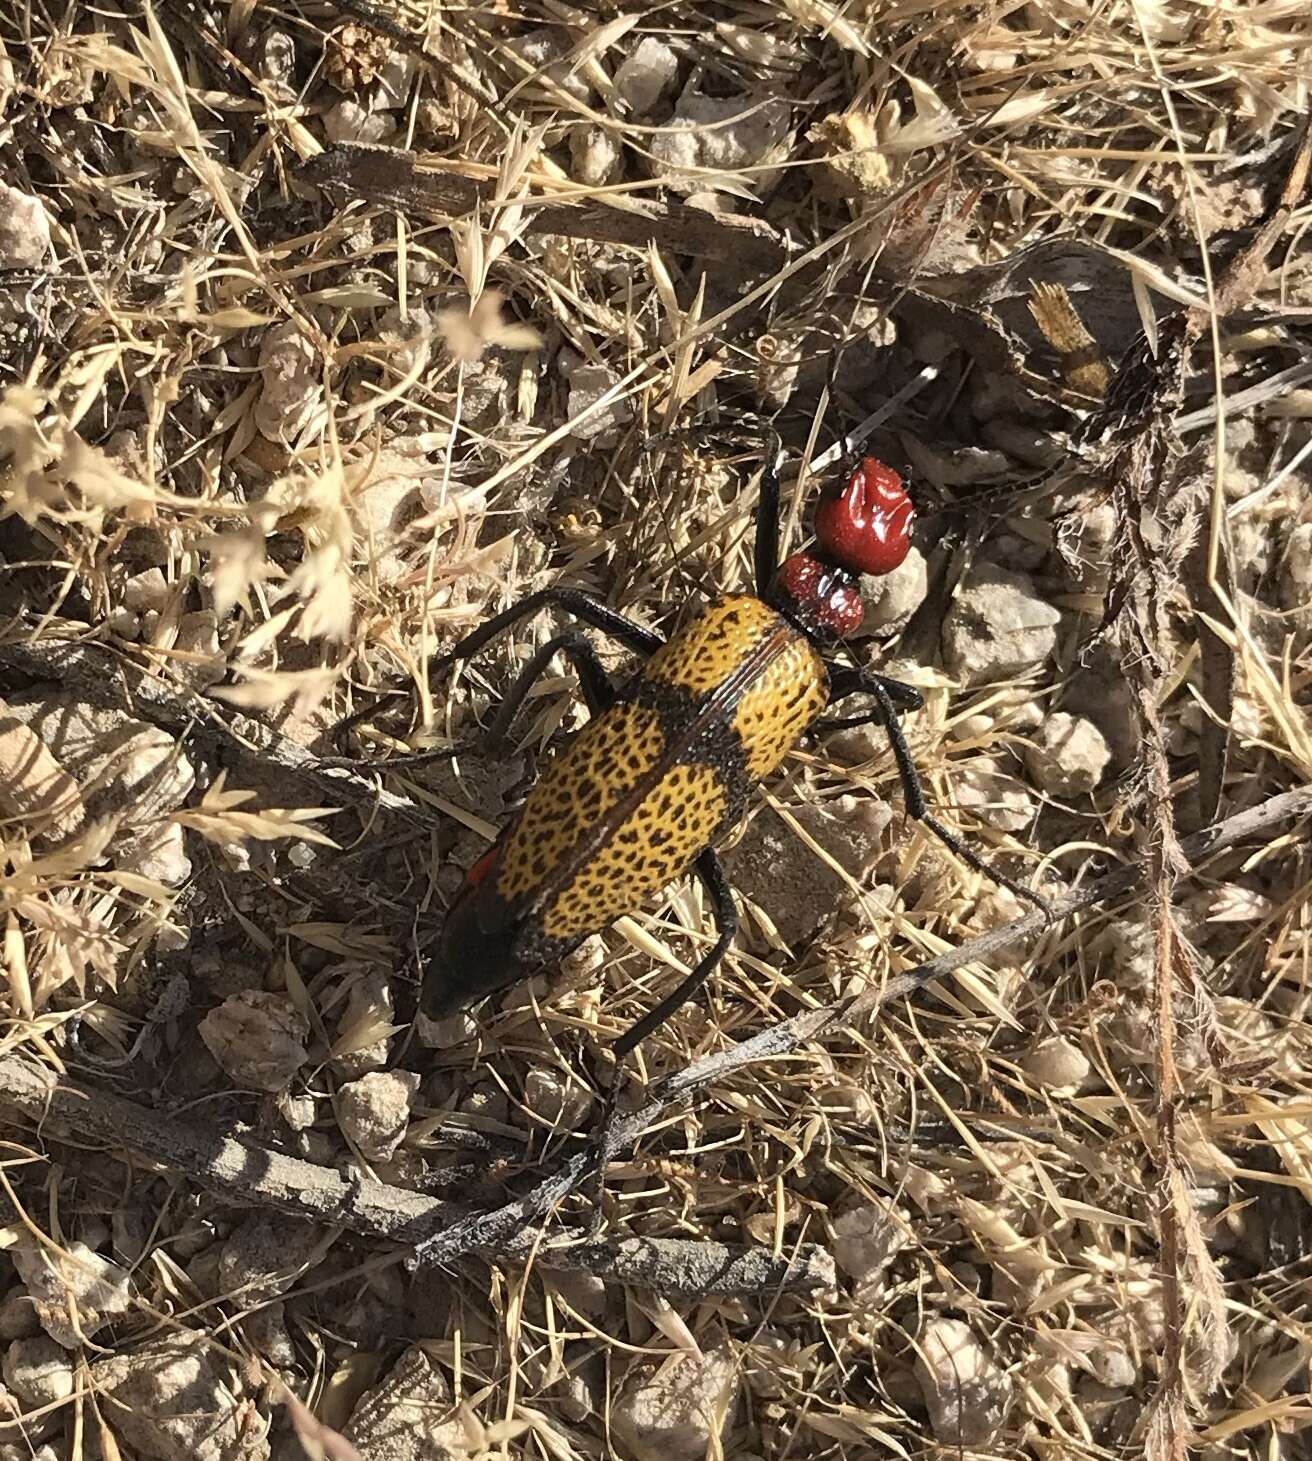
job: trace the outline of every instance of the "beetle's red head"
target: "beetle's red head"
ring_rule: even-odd
[[[910,550],[915,509],[899,474],[876,459],[866,457],[854,471],[843,489],[822,501],[815,514],[815,534],[822,557],[856,574],[884,575],[900,566]]]

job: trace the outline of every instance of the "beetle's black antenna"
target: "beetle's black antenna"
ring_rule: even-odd
[[[755,591],[762,599],[768,594],[778,569],[780,516],[780,485],[778,471],[783,456],[781,439],[773,427],[768,427],[765,459],[760,482],[754,552]]]
[[[941,374],[938,366],[926,365],[910,380],[846,435],[841,437],[823,452],[812,459],[809,467],[812,472],[823,471],[833,464],[857,455],[872,432],[909,400],[934,381]]]

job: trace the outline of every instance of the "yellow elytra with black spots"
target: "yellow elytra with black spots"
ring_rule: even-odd
[[[477,950],[482,968],[467,971],[484,992],[521,977],[526,968],[553,961],[678,878],[738,820],[752,786],[774,771],[827,704],[829,685],[824,662],[809,640],[789,620],[756,597],[734,596],[715,601],[648,660],[608,707],[551,759],[520,812],[449,914],[442,939],[454,963]],[[452,987],[450,1007],[457,1007],[460,990]]]

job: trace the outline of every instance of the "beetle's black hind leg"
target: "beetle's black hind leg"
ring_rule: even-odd
[[[676,988],[630,1028],[613,1046],[615,1065],[598,1130],[598,1165],[595,1183],[594,1226],[599,1226],[601,1219],[601,1194],[606,1170],[618,1147],[616,1107],[624,1060],[638,1045],[696,993],[723,959],[737,931],[738,918],[731,888],[721,863],[713,849],[707,849],[697,858],[694,869],[712,899],[718,934],[715,944]]]
[[[876,702],[876,709],[858,716],[820,719],[813,729],[828,730],[881,722],[890,741],[902,785],[907,814],[925,827],[967,865],[1036,907],[1050,918],[1052,911],[1050,904],[1026,885],[1011,877],[971,850],[962,838],[948,828],[929,810],[920,777],[898,717],[898,708],[917,709],[924,707],[923,697],[912,687],[867,671],[840,670],[833,675],[831,700],[853,693],[868,693]]]

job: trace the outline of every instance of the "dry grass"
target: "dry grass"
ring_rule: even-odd
[[[429,686],[425,662],[489,613],[550,582],[582,586],[664,631],[704,597],[748,582],[761,414],[773,415],[800,464],[932,358],[944,373],[877,442],[935,505],[932,583],[977,555],[1027,563],[1062,618],[1057,653],[1027,681],[960,689],[941,668],[935,621],[868,648],[927,690],[910,738],[940,807],[980,761],[1026,791],[1021,751],[1043,713],[1069,708],[1134,739],[1114,688],[1132,670],[1103,650],[1080,656],[1102,610],[1097,469],[1016,499],[990,491],[1034,474],[1022,445],[1063,445],[1085,415],[1030,322],[1028,286],[999,287],[993,308],[1024,346],[1025,384],[899,292],[1061,237],[1086,250],[1060,282],[1109,356],[1177,304],[1208,300],[1218,262],[1277,194],[1307,91],[1312,22],[1302,4],[1049,3],[1013,7],[776,3],[709,7],[680,2],[604,18],[552,3],[432,12],[428,62],[405,77],[387,143],[434,154],[487,189],[483,206],[450,222],[329,205],[297,178],[368,50],[321,58],[333,6],[0,11],[0,177],[45,205],[56,263],[14,273],[0,308],[0,599],[11,639],[88,638],[316,746],[365,691],[405,681],[418,711],[365,743],[374,755],[462,736],[556,625],[539,618],[474,669]],[[1177,882],[1174,926],[1192,945],[1198,982],[1166,988],[1178,1156],[1161,1169],[1150,922],[1133,904],[1045,934],[1013,966],[965,971],[929,996],[715,1088],[612,1169],[605,1215],[612,1230],[766,1244],[829,1243],[835,1218],[866,1203],[886,1215],[890,1263],[871,1283],[824,1295],[671,1303],[613,1288],[608,1307],[540,1269],[469,1267],[410,1293],[364,1244],[343,1238],[287,1292],[295,1429],[337,1425],[398,1334],[421,1335],[455,1381],[472,1452],[513,1456],[609,1455],[604,1423],[562,1410],[565,1373],[579,1370],[598,1398],[618,1390],[631,1356],[729,1343],[743,1387],[727,1455],[851,1458],[937,1452],[913,1369],[927,1314],[962,1318],[1009,1377],[1011,1401],[989,1454],[1094,1458],[1179,1449],[1188,1424],[1214,1457],[1306,1454],[1312,1141],[1307,848],[1296,831]],[[522,760],[397,771],[387,782],[432,815],[424,826],[325,797],[234,752],[188,810],[94,806],[34,745],[9,754],[3,876],[9,1004],[5,1048],[227,1128],[256,1121],[267,1143],[329,1164],[346,1154],[334,1103],[353,1056],[391,1034],[393,1056],[425,1074],[406,1144],[375,1173],[405,1186],[478,1139],[509,1171],[558,1163],[609,1073],[607,1048],[713,937],[700,887],[680,887],[585,947],[564,982],[534,981],[427,1051],[412,1039],[404,960],[503,817]],[[744,929],[711,990],[644,1045],[635,1075],[649,1080],[776,1021],[877,982],[1014,913],[1013,903],[895,818],[864,867],[840,821],[899,793],[888,750],[848,738],[804,745],[755,805],[742,842],[783,835],[778,887],[745,884]],[[1236,658],[1227,810],[1311,780],[1309,617],[1287,591],[1308,504],[1307,387],[1227,419],[1197,511],[1202,536],[1232,543],[1236,578],[1218,628]],[[133,1312],[95,1341],[130,1353],[162,1317],[267,1366],[252,1304],[174,1248],[231,1216],[204,1197],[138,1178],[124,1211],[123,1167],[13,1129],[13,1218],[60,1244],[105,1228],[133,1272]],[[774,273],[538,229],[538,204],[661,199],[667,183],[767,220],[795,251]],[[1159,830],[1129,743],[1094,793],[1032,800],[1016,833],[993,831],[990,809],[955,820],[1023,872],[1075,883],[1092,857],[1135,858]],[[713,93],[784,115],[769,155],[743,165],[670,158],[671,128],[625,115],[613,77],[640,37],[664,38]],[[197,1020],[242,987],[285,993],[309,1029],[292,1096],[312,1099],[313,1126],[294,1129],[207,1059]],[[1307,208],[1279,241],[1254,303],[1305,318],[1284,344],[1268,318],[1219,323],[1186,405],[1196,408],[1307,359]],[[1179,818],[1187,822],[1203,711],[1190,605],[1177,584],[1165,606],[1160,711]],[[527,756],[582,719],[575,682],[564,671],[543,681],[515,732]],[[117,851],[168,822],[188,828],[193,877],[170,888]],[[82,1070],[64,1040],[72,1014],[132,1060],[104,1075]],[[179,971],[190,995],[133,1048],[136,1025]],[[1057,1038],[1089,1067],[1078,1089],[1040,1077]],[[793,948],[778,925],[820,888],[827,915]],[[798,544],[814,483],[791,467],[787,530]],[[67,1433],[75,1455],[94,1413],[84,1366]],[[1163,1183],[1184,1229],[1163,1273]],[[136,576],[158,567],[164,584],[147,611],[132,607]],[[623,156],[623,181],[587,180],[605,147]],[[687,425],[707,429],[657,452],[643,440]],[[1110,1338],[1126,1358],[1120,1380],[1098,1369]],[[1059,558],[1087,519],[1080,572]],[[548,27],[553,64],[518,42]],[[421,36],[430,7],[410,4],[397,17]],[[285,75],[269,28],[294,44]],[[208,609],[218,637],[189,635]]]

